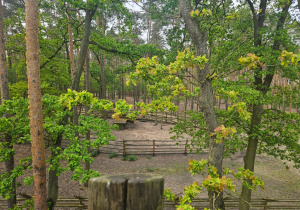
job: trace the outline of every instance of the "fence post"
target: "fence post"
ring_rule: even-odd
[[[186,140],[185,149],[185,153],[183,154],[187,155],[187,148],[188,140]]]
[[[127,156],[126,155],[125,146],[125,140],[123,140],[123,157]]]
[[[128,174],[130,175],[125,175],[105,177],[98,177],[89,179],[88,196],[88,210],[134,210],[138,209],[145,210],[163,210],[164,202],[163,194],[164,186],[164,179],[162,176],[149,174]]]
[[[155,140],[153,140],[153,158],[155,154]]]
[[[264,210],[267,210],[268,206],[267,208],[268,204],[268,200],[265,199],[264,202]]]

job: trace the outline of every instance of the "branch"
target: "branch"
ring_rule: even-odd
[[[65,40],[64,40],[60,46],[53,55],[48,58],[47,61],[40,66],[40,69],[44,68],[59,52],[61,50],[65,43],[69,42]],[[64,36],[67,34],[66,32]]]
[[[100,49],[105,51],[107,52],[114,53],[120,55],[124,55],[128,57],[134,65],[136,62],[134,60],[134,58],[130,54],[126,52],[122,52],[118,50],[114,49],[109,49],[101,45],[94,41],[90,41],[89,43],[95,45],[100,48]],[[137,56],[139,55],[134,55]]]
[[[280,16],[278,20],[276,31],[276,35],[278,35],[278,33],[283,27],[287,17],[290,5],[292,4],[292,1],[289,1],[289,3],[285,5],[282,9]],[[266,87],[264,91],[264,94],[266,94],[270,86],[273,79],[274,73],[275,73],[275,69],[274,67],[272,71],[270,74],[266,75],[264,83],[263,82],[264,87]],[[274,51],[278,51],[279,49],[281,40],[277,38],[275,38],[274,42],[273,47],[272,47]]]
[[[252,0],[247,0],[248,3],[253,14],[255,14],[255,10],[254,7],[253,2],[250,1]]]

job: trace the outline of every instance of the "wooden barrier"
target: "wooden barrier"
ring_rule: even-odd
[[[134,210],[138,209],[149,210],[163,210],[164,199],[163,196],[164,184],[164,180],[162,176],[149,174],[150,175],[140,174],[133,174],[129,175],[125,175],[105,177],[90,178],[88,185],[88,210]]]
[[[290,209],[295,209],[300,210],[300,199],[280,199],[262,198],[256,199],[252,198],[251,201],[251,210],[260,210],[279,209],[283,210]],[[76,208],[77,209],[88,209],[88,198],[84,198],[79,196],[72,197],[59,197],[55,208],[64,209]],[[209,200],[206,198],[200,198],[192,200],[192,204],[197,210],[201,209],[202,210],[205,208],[209,208]],[[226,209],[238,209],[239,205],[239,198],[224,198]],[[169,210],[169,208],[174,209],[175,205],[179,204],[174,202],[164,200],[164,208]],[[0,198],[0,209],[7,209],[6,200]],[[17,199],[18,205],[20,205],[26,201],[27,198],[18,196]]]
[[[189,141],[187,140],[182,140],[181,142],[177,142],[177,143],[173,140],[169,139],[171,140],[125,140],[111,141],[109,145],[105,145],[101,147],[100,148],[100,153],[109,154],[114,153],[125,156],[128,155],[151,155],[153,156],[157,154],[183,154],[187,155],[189,152]],[[204,152],[208,151],[207,149],[203,149]],[[196,150],[190,153],[196,153]]]

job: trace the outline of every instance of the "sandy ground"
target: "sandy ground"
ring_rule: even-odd
[[[153,173],[163,175],[165,179],[165,188],[171,188],[173,192],[180,194],[185,186],[191,184],[196,180],[199,184],[206,176],[205,172],[198,175],[191,176],[187,169],[187,164],[190,159],[195,159],[200,160],[207,157],[207,153],[202,154],[189,154],[186,156],[182,154],[172,155],[137,156],[138,160],[134,161],[123,161],[121,156],[109,159],[107,154],[101,154],[97,156],[91,166],[94,170],[98,171],[103,175],[112,175],[128,173]],[[258,154],[256,162],[256,175],[262,179],[265,183],[265,190],[259,189],[253,193],[253,197],[262,198],[300,198],[300,179],[299,170],[294,169],[286,170],[285,166],[281,161],[274,158]],[[137,122],[129,128],[122,131],[120,130],[114,132],[118,140],[123,139],[166,139],[170,138],[169,130],[170,125],[165,125],[161,131],[160,126],[153,126],[153,122]],[[87,197],[87,189],[77,182],[70,180],[71,172],[64,172],[59,178],[59,196],[66,197],[72,197],[75,195]],[[224,159],[225,166],[236,170],[243,166],[243,152],[239,152],[230,159]],[[30,145],[18,145],[15,147],[17,156],[16,163],[20,157],[24,157],[30,153]],[[18,193],[26,193],[32,195],[32,186],[26,188],[23,183],[18,189]],[[236,181],[237,187],[237,194],[225,193],[225,196],[233,196],[237,197],[240,191],[240,183]],[[4,169],[4,163],[0,164],[1,173]],[[201,197],[206,197],[205,189],[201,195]],[[30,171],[25,174],[30,174]]]

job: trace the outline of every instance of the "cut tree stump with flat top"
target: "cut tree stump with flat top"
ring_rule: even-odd
[[[164,199],[163,195],[164,187],[164,180],[163,176],[148,174],[129,174],[127,175],[114,176],[106,177],[98,177],[89,179],[88,187],[88,209],[91,210],[163,210]]]

